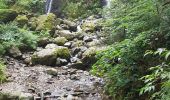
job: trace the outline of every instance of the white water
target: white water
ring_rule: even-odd
[[[46,14],[49,14],[51,12],[53,0],[47,0],[46,3]]]
[[[110,8],[111,6],[111,0],[106,0],[106,4],[107,2],[106,7],[106,8]]]

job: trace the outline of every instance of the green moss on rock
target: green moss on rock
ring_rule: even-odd
[[[68,40],[64,37],[58,37],[56,38],[55,38],[54,42],[58,45],[63,46]]]
[[[55,18],[57,17],[53,14],[51,13],[47,15],[42,15],[38,17],[37,26],[36,30],[52,30],[55,26],[57,22]]]
[[[0,23],[3,23],[1,22],[6,23],[10,21],[13,21],[17,16],[17,12],[11,9],[0,9]]]
[[[22,25],[28,24],[28,19],[26,15],[18,15],[16,19],[16,21],[17,21],[19,25],[24,26]]]
[[[58,47],[60,48],[56,49],[54,53],[56,53],[54,54],[58,56],[56,57],[62,57],[60,58],[68,59],[70,56],[70,52],[68,48],[66,47]]]

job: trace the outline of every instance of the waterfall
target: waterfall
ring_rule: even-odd
[[[105,18],[110,18],[111,16],[111,12],[110,11],[112,0],[105,0],[104,15]]]
[[[106,0],[106,8],[110,8],[111,6],[111,0]]]
[[[53,0],[46,0],[46,14],[49,14],[51,12]]]

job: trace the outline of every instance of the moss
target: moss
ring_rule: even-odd
[[[37,26],[37,20],[39,20],[35,17],[34,17],[30,18],[30,19],[28,23],[29,27],[33,30],[35,30]]]
[[[56,37],[58,38],[54,38],[56,39],[54,40],[57,45],[63,46],[68,40],[64,37]]]
[[[56,49],[54,53],[56,53],[54,54],[58,56],[56,57],[62,57],[60,58],[68,59],[70,56],[70,52],[68,48],[64,47],[59,47],[61,48]]]
[[[26,15],[19,15],[18,17],[17,15],[16,21],[17,21],[19,25],[24,26],[22,25],[28,24],[28,19]]]
[[[0,9],[0,23],[3,23],[1,22],[6,23],[10,21],[13,21],[17,16],[17,12],[13,10],[9,9]]]
[[[82,26],[82,30],[85,31],[94,31],[95,29],[95,23],[93,22],[85,22]]]
[[[38,25],[36,29],[37,30],[52,30],[55,26],[55,25],[57,22],[55,18],[57,17],[53,14],[51,13],[47,15],[42,15],[38,17],[37,25]]]
[[[3,61],[0,59],[0,83],[3,83],[6,79],[5,71],[5,67],[6,67]]]

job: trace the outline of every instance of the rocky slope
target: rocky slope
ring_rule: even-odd
[[[20,97],[24,100],[107,100],[104,95],[102,90],[104,82],[101,78],[96,77],[89,74],[88,70],[96,61],[96,56],[95,58],[96,52],[107,48],[103,46],[103,40],[105,39],[96,33],[100,32],[101,27],[96,24],[99,19],[93,17],[89,17],[89,18],[81,22],[72,22],[67,20],[59,19],[61,23],[57,23],[56,21],[48,19],[55,19],[53,15],[43,15],[38,18],[36,25],[33,25],[34,22],[28,24],[34,28],[31,29],[39,30],[43,30],[44,28],[48,28],[48,30],[51,30],[51,38],[45,37],[41,38],[38,42],[38,46],[36,51],[23,52],[20,48],[15,47],[11,47],[9,51],[9,56],[3,57],[7,64],[7,70],[8,82],[0,85],[0,90],[3,95],[0,96],[2,100],[18,100]],[[20,16],[17,21],[22,24],[22,20],[27,19]]]

